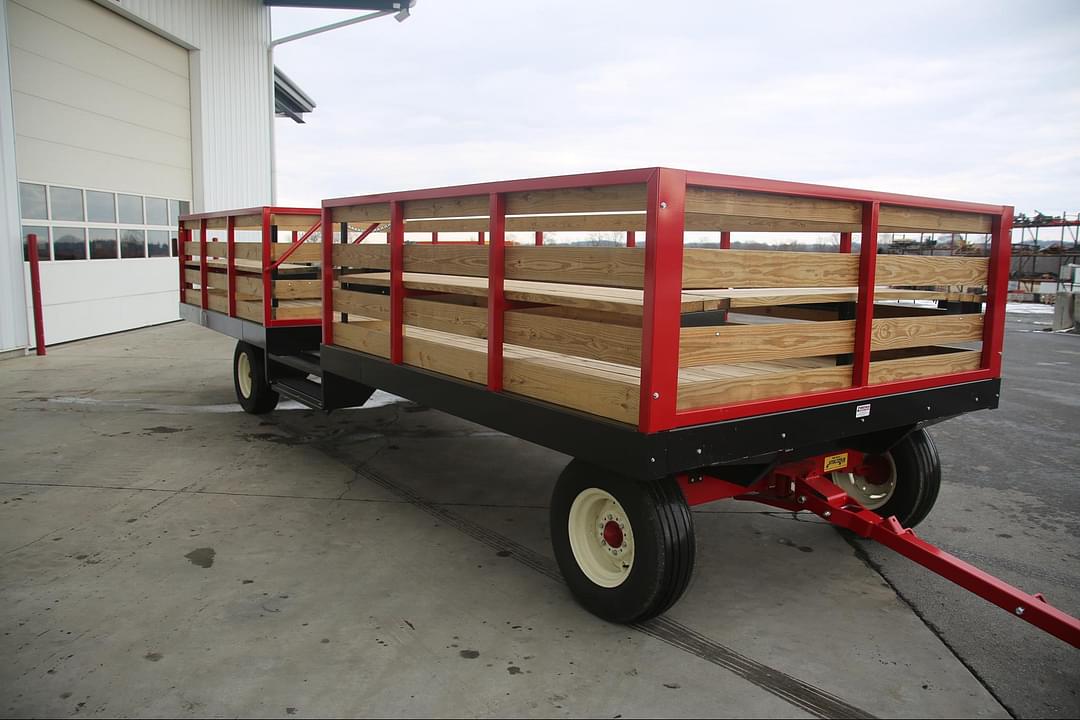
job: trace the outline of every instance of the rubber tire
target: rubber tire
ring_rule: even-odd
[[[237,344],[234,352],[233,367],[234,388],[238,402],[246,413],[259,415],[272,411],[277,406],[279,399],[279,394],[272,389],[266,377],[266,373],[262,349],[240,340]],[[247,353],[252,372],[252,388],[250,397],[245,398],[241,392],[238,369],[240,356]]]
[[[619,623],[640,622],[660,614],[672,606],[684,593],[692,574],[695,555],[695,540],[692,516],[682,493],[674,479],[646,482],[638,482],[579,460],[572,460],[560,476],[553,492],[550,511],[552,542],[556,560],[573,596],[586,610],[608,621]],[[570,546],[568,522],[571,505],[580,492],[595,487],[610,493],[623,507],[633,530],[636,545],[634,562],[626,581],[614,588],[604,588],[591,581],[580,569]]]
[[[933,508],[938,496],[941,480],[941,466],[937,449],[929,434],[921,428],[908,434],[888,451],[896,467],[897,483],[893,496],[875,512],[884,517],[894,515],[903,527],[914,527],[924,520]]]

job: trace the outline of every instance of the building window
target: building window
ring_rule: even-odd
[[[45,226],[32,226],[22,225],[23,251],[24,262],[29,260],[28,249],[29,235],[33,234],[37,237],[38,259],[44,261],[50,260],[49,239],[49,229]]]
[[[145,247],[145,234],[143,230],[131,229],[121,229],[120,234],[121,258],[141,258],[146,256]]]
[[[39,258],[43,261],[134,258],[167,258],[176,254],[176,238],[179,216],[190,211],[190,201],[117,193],[109,191],[20,182],[20,214],[25,221],[22,240],[25,261],[28,245],[26,237],[31,231],[39,237]]]
[[[115,194],[106,192],[86,190],[87,220],[91,222],[112,223],[116,223],[116,207]]]
[[[103,228],[90,228],[89,233],[90,255],[90,259],[116,259],[118,256],[117,241],[117,233],[115,229]]]
[[[85,217],[84,212],[82,190],[73,188],[50,186],[51,219],[63,221],[83,221]]]
[[[42,185],[19,182],[21,217],[25,219],[48,219],[46,196],[46,187]]]
[[[146,225],[169,226],[168,207],[168,200],[148,197],[145,199],[146,209]]]
[[[55,260],[87,260],[86,237],[86,228],[66,227],[53,227],[52,229],[53,235],[53,252]]]
[[[142,196],[119,194],[118,196],[119,222],[125,224],[135,224],[142,225],[144,222]]]
[[[170,257],[170,235],[168,231],[162,230],[147,230],[147,248],[149,257]]]

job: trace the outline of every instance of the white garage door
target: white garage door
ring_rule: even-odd
[[[177,213],[186,211],[192,193],[188,51],[90,0],[4,0],[7,4],[21,217],[24,237],[33,232],[39,236],[46,338],[50,344],[172,320],[177,317],[177,268],[170,256]]]

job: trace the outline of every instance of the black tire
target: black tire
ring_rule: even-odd
[[[575,459],[568,465],[560,476],[553,493],[550,514],[551,530],[554,553],[562,574],[575,598],[585,609],[606,620],[621,623],[631,623],[645,620],[664,612],[682,596],[692,575],[695,555],[695,543],[692,516],[682,493],[674,479],[646,482],[639,482]],[[610,494],[624,510],[632,532],[634,559],[625,578],[616,587],[603,587],[588,577],[577,560],[571,545],[569,524],[572,504],[581,493],[594,488]]]
[[[239,341],[234,352],[233,365],[234,388],[238,402],[245,411],[251,414],[262,414],[272,411],[276,406],[279,400],[279,395],[271,387],[267,380],[263,354],[261,349],[248,343]],[[242,357],[246,357],[247,365],[250,369],[250,394],[245,396],[241,384],[240,369]]]
[[[894,515],[903,527],[913,528],[925,519],[937,501],[941,480],[940,459],[934,442],[926,431],[920,428],[908,434],[888,451],[896,470],[896,488],[892,497],[875,512],[884,517]]]

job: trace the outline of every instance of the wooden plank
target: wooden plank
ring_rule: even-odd
[[[228,297],[222,293],[208,293],[208,309],[225,314],[228,314],[229,308]]]
[[[277,227],[279,231],[293,230],[305,232],[321,220],[321,215],[317,213],[300,215],[275,213],[271,215],[271,225]]]
[[[404,247],[404,271],[409,272],[429,273],[448,275],[460,275],[482,277],[487,275],[489,250],[487,246],[458,244],[429,245],[409,244]]]
[[[262,250],[261,243],[255,242],[236,242],[234,251],[236,258],[245,260],[260,261],[262,256]]]
[[[677,407],[679,411],[793,395],[845,388],[851,385],[852,371],[850,365],[833,367],[782,369],[772,372],[762,372],[731,378],[721,378],[692,382],[680,382]]]
[[[403,363],[476,383],[485,384],[487,380],[487,361],[486,352],[472,347],[463,347],[453,342],[442,342],[429,339],[427,334],[420,336],[419,328],[407,328],[403,343]]]
[[[832,253],[685,248],[684,252],[683,287],[688,289],[701,288],[773,288],[832,287],[858,284],[858,255]]]
[[[964,314],[933,317],[882,318],[874,320],[872,332],[872,350],[885,350],[901,348],[929,346],[938,344],[981,340],[983,329],[983,316],[979,314]]]
[[[263,321],[262,301],[242,301],[238,299],[236,303],[236,312],[237,316],[262,325]]]
[[[643,183],[635,184],[507,193],[507,215],[528,215],[546,213],[579,213],[643,211],[646,205],[646,185]]]
[[[487,337],[487,308],[413,298],[404,299],[403,322],[407,325],[437,330],[448,333],[479,338]]]
[[[480,216],[486,217],[489,212],[489,195],[484,195],[433,199],[425,200],[409,200],[404,202],[404,218],[456,218]]]
[[[259,277],[254,277],[250,275],[238,275],[236,278],[236,289],[238,296],[244,296],[253,297],[261,301],[264,290],[262,279]]]
[[[507,280],[505,284],[506,299],[529,303],[558,305],[640,316],[642,309],[642,291],[637,289],[550,283],[516,280]],[[487,296],[487,278],[413,273],[405,273],[404,280],[406,288],[456,294]],[[341,283],[386,287],[389,283],[389,273],[342,274]],[[716,303],[707,298],[684,294],[682,300],[682,312],[696,312],[716,308]]]
[[[257,243],[235,243],[235,254],[238,259],[261,260],[261,245]],[[207,258],[227,259],[227,243],[218,241],[207,241]],[[196,241],[184,242],[184,254],[193,256],[197,261],[201,256],[200,242]]]
[[[390,353],[389,333],[383,330],[375,329],[365,324],[350,321],[349,323],[335,322],[333,327],[334,344],[351,349],[383,357],[389,357]]]
[[[851,320],[755,325],[717,326],[683,328],[681,332],[680,353],[680,367],[690,367],[729,363],[757,362],[833,355],[853,352],[855,323]],[[884,318],[874,319],[871,336],[873,352],[914,347],[925,347],[945,343],[976,341],[982,338],[983,318],[981,314]]]
[[[322,257],[322,243],[305,242],[289,255],[287,262],[294,263],[321,263]],[[274,260],[276,260],[283,256],[292,243],[273,243],[271,246],[271,254]]]
[[[621,213],[619,214],[589,214],[522,216],[510,216],[506,218],[506,230],[520,232],[538,231],[551,232],[592,231],[643,231],[645,227],[645,213]],[[406,232],[474,232],[489,231],[489,218],[425,220],[406,221]]]
[[[544,364],[531,360],[508,357],[504,359],[503,380],[506,391],[556,404],[630,424],[637,424],[640,388],[636,384],[574,372],[570,369]]]
[[[812,232],[816,233],[846,231],[857,232],[861,231],[861,222],[818,221],[789,218],[759,217],[735,215],[720,215],[707,213],[687,212],[685,219],[685,230],[690,231],[713,231],[784,232]]]
[[[870,365],[869,383],[874,384],[900,381],[932,376],[977,370],[981,363],[981,351],[962,351],[956,352],[873,362]]]
[[[641,328],[642,324],[641,317],[618,313],[607,312],[585,308],[577,308],[554,305],[523,308],[517,312],[589,321],[597,323],[614,324],[630,327]]]
[[[839,302],[856,302],[858,295],[858,287],[828,287],[824,288],[769,288],[699,289],[687,290],[686,294],[710,298],[717,301],[720,309],[740,309],[781,305],[794,305]],[[977,302],[982,300],[982,296],[966,293],[956,293],[938,290],[918,290],[878,286],[875,290],[875,300],[947,300]]]
[[[273,297],[280,299],[313,299],[321,298],[322,294],[322,280],[278,280],[273,282]]]
[[[390,301],[389,296],[372,293],[361,292],[339,289],[333,289],[333,310],[355,316],[374,318],[388,321],[390,313]]]
[[[506,279],[628,288],[643,288],[645,256],[643,248],[591,247],[557,247],[514,246],[506,248]]]
[[[879,255],[877,259],[876,280],[882,284],[895,285],[921,285],[925,286],[940,285],[956,285],[968,287],[981,287],[987,284],[989,258],[975,257],[896,255]]]
[[[383,244],[366,245],[362,244],[334,244],[332,248],[332,260],[335,267],[353,267],[389,270],[390,266],[390,250],[389,245]]]
[[[776,194],[712,188],[691,185],[687,187],[685,212],[760,218],[770,218],[788,221],[793,220],[835,224],[840,223],[848,225],[861,223],[861,204],[856,202],[815,198],[798,197]]]
[[[332,222],[382,223],[390,221],[390,210],[388,202],[337,207],[331,209]]]
[[[277,306],[273,308],[273,317],[276,319],[307,319],[318,320],[321,316],[321,302],[313,300],[284,300],[279,302]]]
[[[237,215],[234,219],[234,228],[239,229],[253,229],[262,230],[262,213],[253,213],[255,214]]]
[[[576,356],[635,366],[640,365],[641,347],[641,330],[637,328],[579,320],[538,315],[515,311],[510,311],[504,315],[504,336],[507,343]]]
[[[766,361],[838,354],[852,352],[854,341],[854,320],[820,322],[698,327],[682,328],[680,344],[680,367],[688,367],[727,363]]]
[[[879,231],[887,232],[927,231],[957,233],[991,233],[992,216],[988,215],[941,210],[906,207],[882,204],[880,208],[879,223]]]

